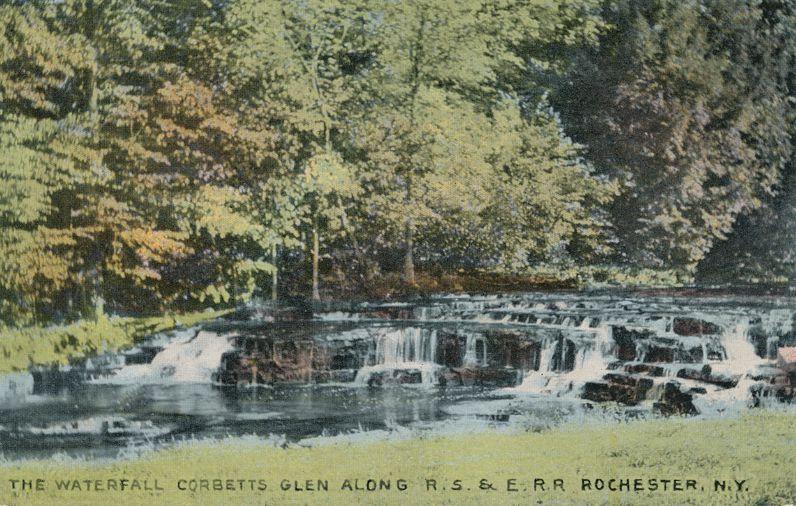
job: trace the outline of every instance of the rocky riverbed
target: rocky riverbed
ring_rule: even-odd
[[[0,412],[0,439],[5,454],[13,456],[48,454],[62,450],[75,453],[110,452],[135,444],[161,444],[177,438],[283,434],[294,439],[355,431],[454,424],[489,427],[520,422],[544,425],[596,412],[621,417],[686,415],[722,416],[729,411],[769,405],[791,405],[796,381],[790,350],[796,343],[796,310],[791,298],[646,296],[624,293],[530,293],[499,296],[443,296],[413,301],[336,304],[314,311],[299,307],[267,312],[256,306],[245,308],[230,319],[153,337],[122,353],[93,357],[59,369],[38,368],[3,378],[0,388],[5,403]]]

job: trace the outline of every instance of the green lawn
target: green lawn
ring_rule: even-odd
[[[595,427],[569,426],[541,433],[456,435],[451,437],[377,442],[335,443],[327,446],[276,448],[265,443],[234,440],[213,445],[205,444],[161,451],[133,460],[101,464],[36,462],[1,466],[0,496],[8,503],[35,504],[348,504],[477,504],[788,504],[796,502],[796,415],[759,411],[734,420],[705,421],[674,419]],[[88,480],[100,480],[102,489],[129,479],[125,486],[158,487],[164,490],[86,491],[87,484],[81,484],[81,491],[57,491],[56,480]],[[10,480],[38,479],[44,491],[13,493]],[[390,483],[389,490],[366,491],[368,479]],[[282,483],[295,490],[297,481],[301,489],[328,487],[328,491],[281,491]],[[627,479],[631,491],[609,491],[625,484],[613,480]],[[727,491],[715,491],[715,479],[726,483]],[[592,490],[583,490],[583,480],[590,480]],[[437,491],[432,491],[428,480],[435,480]],[[495,490],[484,490],[489,482]],[[739,490],[735,480],[743,481]]]

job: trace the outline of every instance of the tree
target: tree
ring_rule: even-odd
[[[703,282],[735,283],[740,280],[747,282],[787,282],[792,284],[796,276],[796,199],[796,127],[796,111],[793,106],[796,87],[796,4],[792,1],[761,2],[758,8],[762,11],[759,30],[765,33],[769,54],[760,62],[768,67],[774,81],[790,101],[790,116],[784,119],[790,124],[789,134],[792,152],[774,195],[764,196],[761,208],[747,215],[740,216],[726,240],[718,243],[700,263],[697,271],[699,280]]]
[[[382,138],[390,143],[389,151],[393,158],[391,184],[401,194],[388,197],[396,212],[388,213],[401,221],[404,255],[403,278],[409,284],[415,284],[414,248],[417,230],[424,220],[433,214],[426,204],[430,195],[428,187],[442,166],[449,168],[456,161],[446,156],[455,155],[461,145],[446,153],[441,149],[446,130],[454,125],[452,104],[466,105],[459,96],[470,90],[480,90],[482,94],[494,93],[489,87],[496,81],[494,68],[508,58],[508,53],[498,50],[501,46],[497,37],[482,25],[488,19],[478,2],[440,2],[421,1],[408,3],[384,3],[383,44],[379,53],[379,107],[375,109],[377,118],[387,116],[390,120],[381,122]],[[371,144],[371,151],[378,148]]]
[[[556,114],[542,101],[534,112],[524,114],[515,106],[508,104],[495,112],[495,120],[490,139],[493,147],[492,163],[501,169],[490,185],[491,195],[485,221],[491,225],[487,244],[502,268],[515,272],[535,263],[593,262],[606,258],[610,250],[609,221],[604,209],[614,196],[616,187],[605,178],[595,174],[592,166],[583,157],[584,147],[574,143],[565,134]]]
[[[69,204],[81,197],[81,189],[101,185],[105,177],[95,169],[96,155],[87,149],[88,137],[78,113],[71,107],[69,99],[80,99],[79,78],[90,66],[90,60],[78,41],[52,32],[39,12],[31,5],[12,6],[0,4],[0,105],[0,143],[3,153],[0,168],[4,182],[0,191],[0,286],[2,294],[0,318],[12,322],[23,323],[37,317],[56,302],[56,295],[76,280],[72,268],[76,260],[78,241],[95,233],[92,227],[73,222]]]
[[[592,36],[597,23],[588,10],[592,2],[566,2],[559,6],[542,5],[533,2],[509,1],[495,3],[422,1],[407,3],[384,2],[383,42],[379,52],[376,106],[372,110],[369,140],[365,149],[372,162],[371,173],[384,186],[373,193],[382,219],[391,223],[385,229],[394,233],[399,228],[404,254],[403,277],[407,283],[415,283],[415,251],[421,231],[434,229],[435,249],[444,251],[451,248],[464,251],[462,243],[495,244],[496,236],[489,236],[489,190],[504,180],[502,160],[489,151],[490,144],[506,141],[494,136],[494,115],[508,103],[517,111],[539,99],[538,83],[523,80],[523,69],[530,65],[551,65],[556,59],[549,54],[528,51],[537,42],[558,38],[568,44]],[[572,18],[580,18],[582,25],[572,28]],[[517,120],[512,126],[524,129],[523,120]],[[504,136],[517,134],[503,130]],[[502,153],[503,158],[514,155]]]
[[[572,76],[572,84],[564,86],[556,103],[562,107],[569,133],[586,145],[599,170],[618,180],[622,194],[614,201],[611,216],[626,254],[620,260],[646,266],[673,268],[692,275],[698,263],[716,242],[726,238],[738,217],[758,209],[773,192],[790,155],[787,120],[790,106],[782,90],[778,75],[782,68],[775,58],[777,42],[759,4],[739,0],[684,2],[652,0],[641,2],[606,2],[604,14],[613,28],[603,36],[598,51],[586,51]]]
[[[156,18],[159,11],[139,2],[119,2],[112,0],[69,0],[62,2],[29,2],[24,7],[36,12],[49,32],[79,47],[83,56],[83,65],[60,89],[55,101],[62,110],[68,111],[74,120],[72,150],[80,149],[79,165],[94,178],[84,178],[71,187],[63,187],[54,200],[61,218],[56,227],[70,229],[78,228],[87,232],[75,236],[75,254],[72,259],[73,287],[66,294],[70,302],[77,291],[85,312],[102,315],[104,299],[111,295],[104,285],[130,282],[135,285],[158,276],[150,264],[165,262],[183,253],[178,236],[171,231],[158,229],[158,223],[147,214],[148,208],[125,192],[137,176],[127,163],[124,155],[133,145],[133,131],[128,116],[151,88],[159,68],[157,56],[166,37]]]
[[[346,137],[343,133],[358,109],[357,105],[362,99],[363,91],[357,76],[367,62],[368,54],[375,42],[368,32],[371,28],[373,13],[366,9],[366,3],[349,1],[261,2],[243,0],[231,4],[225,15],[222,31],[229,34],[219,48],[240,66],[232,78],[247,82],[246,91],[259,97],[254,109],[265,110],[277,121],[279,131],[288,138],[298,140],[283,157],[280,177],[294,179],[294,187],[303,190],[303,196],[296,202],[281,209],[296,209],[296,217],[307,232],[312,268],[312,297],[319,299],[319,262],[324,234],[332,236],[346,229],[346,209],[358,191],[352,165],[341,155]],[[244,44],[229,44],[231,38]]]

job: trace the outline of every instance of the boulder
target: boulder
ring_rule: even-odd
[[[632,361],[637,359],[637,349],[636,342],[643,340],[647,340],[655,336],[652,332],[648,330],[641,331],[627,328],[622,326],[612,326],[612,337],[617,344],[616,351],[616,357],[623,361]]]
[[[665,369],[661,366],[650,364],[628,364],[624,366],[624,370],[629,373],[636,374],[641,373],[645,373],[650,376],[657,377],[661,377],[665,375]]]
[[[653,403],[653,410],[665,416],[676,415],[694,415],[699,413],[693,403],[693,397],[692,393],[682,392],[680,384],[674,381],[671,381],[664,384],[659,400]]]
[[[740,375],[733,375],[718,373],[713,371],[709,364],[705,364],[699,369],[688,367],[678,370],[676,377],[695,380],[719,386],[723,388],[734,388],[740,379]]]
[[[630,376],[618,373],[609,373],[603,376],[603,381],[595,382],[587,382],[580,397],[597,402],[607,402],[612,401],[628,405],[635,405],[645,399],[647,392],[653,387],[653,381],[651,378]]]
[[[473,386],[472,385],[505,387],[514,386],[518,383],[519,377],[518,371],[510,368],[490,368],[468,367],[461,367],[459,368],[453,368],[441,375],[441,383],[448,385]]]
[[[721,328],[716,324],[700,319],[689,317],[676,317],[673,321],[672,328],[673,332],[679,335],[686,336],[693,336],[709,334],[712,335],[716,335],[721,333]]]

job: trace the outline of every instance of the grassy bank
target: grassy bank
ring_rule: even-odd
[[[162,451],[134,460],[100,464],[36,462],[0,465],[0,497],[9,503],[32,504],[190,504],[427,504],[431,503],[472,504],[789,504],[796,501],[796,414],[756,412],[735,420],[704,421],[690,420],[655,421],[600,427],[566,427],[543,433],[481,434],[385,442],[337,443],[326,447],[281,449],[261,443],[230,442],[192,446]],[[106,490],[113,479],[118,489],[121,478],[145,486],[164,490],[94,491],[95,483],[81,485],[82,490],[57,491],[56,480],[100,480],[100,487]],[[13,492],[10,480],[40,480],[42,491]],[[629,479],[631,491],[609,491],[610,480]],[[391,483],[389,490],[366,491],[368,478]],[[726,490],[715,490],[715,481],[726,482]],[[317,480],[328,482],[328,490],[307,491],[324,485]],[[583,480],[590,480],[591,490],[583,490]],[[610,484],[614,488],[625,487],[616,480]],[[564,486],[552,489],[557,478]],[[427,480],[436,480],[436,492]],[[485,490],[489,482],[495,490]]]
[[[32,365],[44,365],[67,364],[69,360],[91,355],[105,351],[112,351],[130,346],[138,339],[151,334],[181,325],[190,326],[202,321],[217,317],[229,311],[203,311],[176,315],[167,315],[152,317],[123,317],[101,318],[97,321],[81,321],[73,324],[61,326],[14,328],[0,328],[0,373],[25,370]]]

